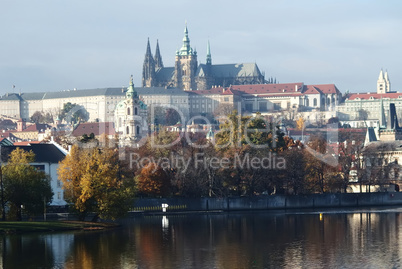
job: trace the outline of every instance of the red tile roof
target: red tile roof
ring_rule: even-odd
[[[306,85],[304,90],[303,93],[304,94],[321,94],[322,92],[317,88],[312,85]]]
[[[321,93],[326,94],[340,94],[340,92],[334,84],[321,84],[319,85],[305,85],[305,89],[303,90],[303,94],[317,94]]]
[[[73,132],[73,136],[81,136],[85,134],[89,136],[92,132],[95,136],[98,136],[104,134],[110,135],[114,135],[116,134],[113,122],[98,122],[94,123],[81,123],[75,128]]]
[[[22,131],[24,132],[28,132],[35,131],[44,132],[46,129],[50,128],[50,125],[44,124],[34,124],[27,127],[27,128]]]
[[[232,85],[231,88],[235,90],[237,90],[243,93],[252,94],[267,94],[288,93],[293,93],[301,91],[302,87],[303,87],[303,83],[288,83],[284,84],[262,84],[240,85]],[[296,88],[297,86],[297,91],[295,90]]]
[[[356,100],[354,99],[359,98],[362,100],[367,100],[371,98],[376,99],[386,98],[395,99],[399,98],[400,95],[402,99],[402,93],[385,93],[381,94],[375,93],[353,93],[348,95],[347,100]]]

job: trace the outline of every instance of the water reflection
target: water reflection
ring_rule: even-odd
[[[221,268],[339,268],[392,268],[401,266],[401,210],[396,209],[383,211],[349,212],[286,213],[276,214],[259,212],[238,214],[146,216],[126,220],[121,229],[98,232],[85,232],[46,234],[12,235],[0,238],[1,257],[0,261],[3,268]]]

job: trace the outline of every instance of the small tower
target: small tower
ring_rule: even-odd
[[[22,132],[25,128],[26,130],[26,122],[21,118],[22,119],[18,120],[17,125],[17,131],[20,132]]]
[[[151,52],[149,39],[148,37],[147,47],[144,61],[143,66],[142,83],[142,87],[149,87],[154,86],[155,80],[155,62]]]
[[[118,103],[115,110],[115,126],[116,130],[119,134],[120,141],[118,142],[122,145],[131,145],[142,138],[146,137],[147,131],[147,126],[146,122],[147,114],[147,106],[139,99],[138,94],[134,87],[133,78],[131,75],[130,84],[126,92],[126,98]]]
[[[382,69],[381,69],[378,80],[377,81],[377,94],[386,93],[390,92],[391,88],[389,87],[391,87],[387,70],[384,75],[384,73]]]
[[[174,81],[175,87],[186,90],[196,90],[195,75],[198,66],[197,61],[197,53],[191,48],[190,44],[190,40],[188,36],[188,30],[186,24],[184,32],[183,43],[181,49],[176,52]]]

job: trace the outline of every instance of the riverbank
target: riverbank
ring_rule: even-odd
[[[163,204],[165,207],[165,213],[191,212],[247,211],[248,210],[275,210],[333,208],[358,207],[389,206],[395,206],[402,205],[402,192],[379,192],[375,193],[331,193],[303,195],[266,195],[246,197],[236,197],[214,198],[205,197],[201,198],[183,198],[179,197],[169,198],[139,198],[135,200],[131,213],[151,213],[164,211]]]
[[[13,234],[17,233],[40,232],[53,232],[60,231],[83,230],[102,230],[107,229],[114,228],[118,227],[118,224],[112,223],[94,222],[72,221],[49,221],[45,222],[27,221],[5,221],[0,223],[0,234]]]

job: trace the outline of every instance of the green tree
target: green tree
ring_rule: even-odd
[[[59,178],[63,183],[63,187],[65,191],[65,200],[70,203],[77,212],[81,220],[84,220],[89,212],[94,212],[95,214],[93,221],[97,221],[98,217],[114,219],[124,215],[128,210],[131,205],[134,193],[134,180],[132,179],[123,177],[120,173],[120,169],[118,157],[118,153],[113,148],[103,148],[81,149],[74,145],[71,150],[70,154],[61,162],[58,171]]]
[[[44,119],[44,116],[42,112],[41,111],[38,111],[34,112],[30,118],[32,122],[37,123],[42,123]]]
[[[11,152],[7,165],[3,166],[4,188],[5,201],[9,204],[10,212],[15,214],[16,220],[21,220],[23,210],[30,215],[34,215],[42,212],[44,204],[51,202],[53,194],[51,189],[49,177],[43,172],[28,164],[34,161],[35,156],[33,152],[27,152],[19,148],[18,148]]]
[[[89,117],[88,113],[84,107],[77,104],[73,104],[70,102],[63,104],[63,109],[61,110],[60,119],[68,121],[70,123],[71,121],[78,122],[83,122],[88,121]]]

